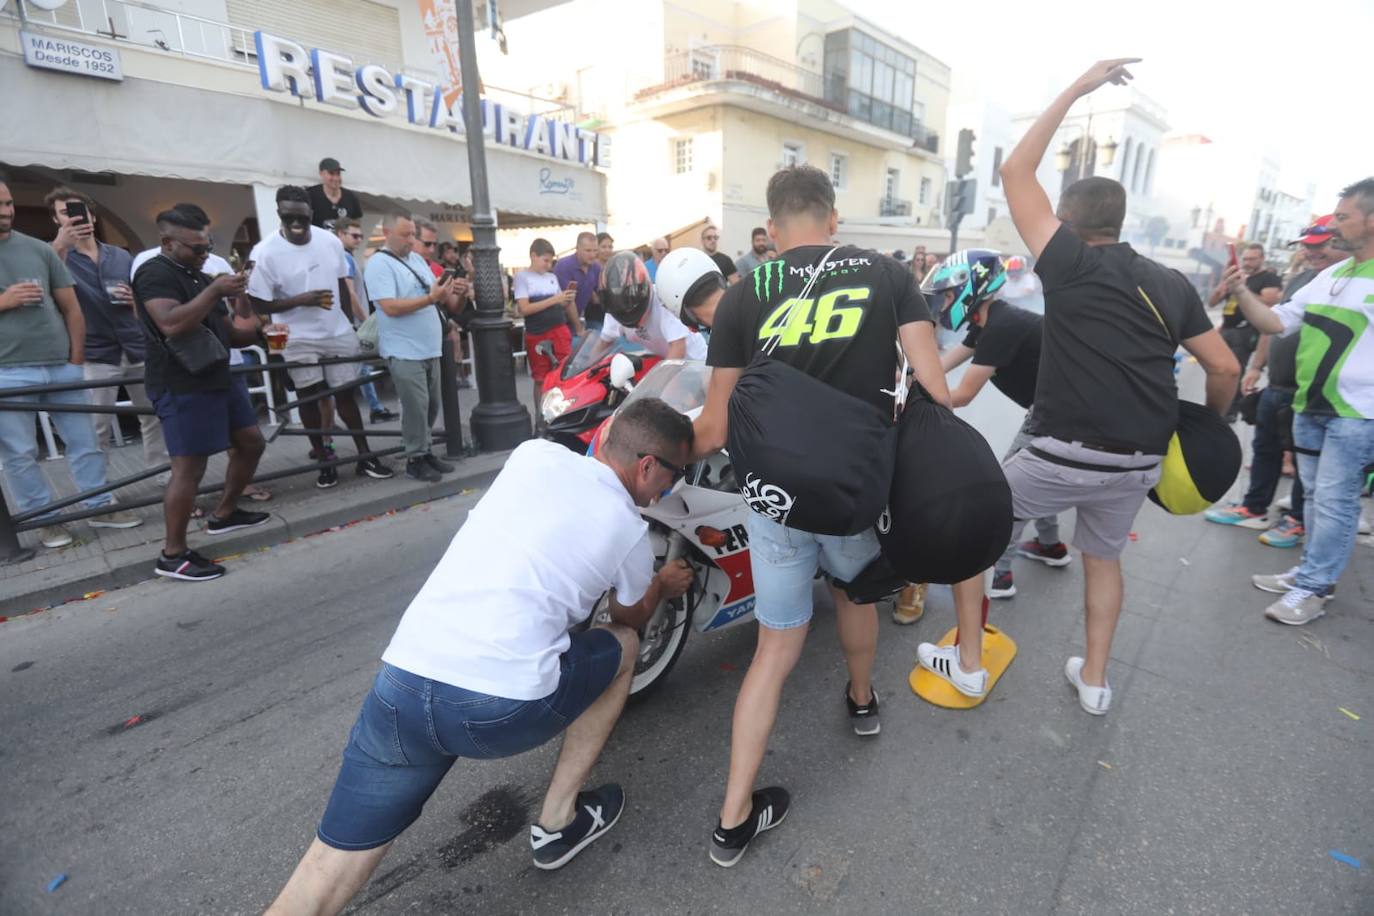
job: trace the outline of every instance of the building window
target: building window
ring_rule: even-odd
[[[997,145],[994,150],[990,183],[992,187],[1000,187],[1001,183],[1000,174],[1000,170],[1003,159],[1003,148]]]
[[[785,168],[800,165],[804,161],[802,148],[799,144],[791,143],[784,143],[782,153],[782,158],[781,165]]]
[[[919,203],[922,205],[928,205],[932,186],[932,182],[929,178],[923,177],[920,179],[919,192]]]
[[[680,175],[690,173],[693,167],[693,141],[691,137],[674,139],[674,167],[675,173]]]
[[[989,207],[987,213],[987,219],[985,225],[993,223],[997,218],[997,211],[996,207]]]
[[[897,199],[900,177],[900,172],[896,169],[889,168],[886,172],[884,195],[884,200],[889,202]]]
[[[832,153],[830,159],[830,176],[833,186],[837,189],[843,188],[845,183],[846,163],[846,156]]]
[[[913,117],[916,64],[915,60],[865,33],[854,28],[826,34],[824,67],[825,97],[833,103],[840,104],[856,118],[908,136],[916,136],[917,119]]]

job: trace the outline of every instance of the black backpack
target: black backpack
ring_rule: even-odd
[[[949,409],[933,401],[917,386],[898,423],[896,457],[888,510],[876,526],[883,553],[894,570],[909,581],[951,584],[968,579],[994,565],[1009,543],[1013,521],[1011,493],[999,461],[982,435]]]
[[[728,406],[728,449],[744,499],[752,510],[786,527],[821,535],[853,535],[873,526],[886,504],[893,470],[896,430],[887,413],[770,356],[787,325],[790,314],[779,324],[783,328],[741,373]],[[797,300],[806,299],[834,249],[823,257]]]

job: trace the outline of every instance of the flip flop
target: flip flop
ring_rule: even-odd
[[[202,519],[206,517],[206,510],[202,507],[194,504],[191,513],[191,519]]]
[[[273,494],[268,490],[256,487],[255,485],[249,484],[244,490],[242,495],[251,500],[259,502],[266,502],[273,499]]]

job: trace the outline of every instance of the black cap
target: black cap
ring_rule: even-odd
[[[332,157],[327,157],[320,160],[318,171],[344,171],[338,160]]]

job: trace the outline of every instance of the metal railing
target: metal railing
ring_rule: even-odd
[[[19,546],[18,533],[120,511],[161,504],[162,494],[54,515],[61,510],[170,471],[170,462],[52,501],[42,507],[12,515],[0,489],[0,562],[13,562],[30,558],[34,551]],[[145,383],[143,376],[130,376],[0,389],[0,411],[99,414],[134,416],[155,414],[154,409],[128,405],[60,404],[30,399],[48,394]],[[269,401],[269,418],[276,420],[276,428],[264,437],[269,444],[281,436],[325,435],[343,437],[400,438],[402,431],[368,427],[358,431],[336,428],[330,430],[293,428],[282,417],[295,417],[297,408],[390,376],[385,364],[338,386],[327,386],[278,405]],[[450,370],[441,391],[445,431],[433,433],[431,441],[445,443],[447,457],[461,458],[468,454],[462,434],[457,388]],[[350,463],[402,453],[403,445],[326,460],[313,461],[253,477],[252,483],[261,483]],[[269,362],[230,366],[231,375],[279,372],[322,365],[375,362],[379,359],[374,353],[354,356],[321,358],[316,362]],[[453,367],[453,349],[446,336],[441,361]],[[222,482],[202,484],[197,496],[223,490]]]
[[[702,82],[725,80],[751,83],[780,95],[799,99],[839,111],[844,111],[843,106],[828,100],[827,81],[823,75],[797,66],[789,62],[743,46],[731,45],[710,45],[668,55],[665,59],[663,83],[640,89],[635,95],[636,100],[648,98],[679,87]]]
[[[912,215],[912,202],[908,200],[901,200],[887,197],[883,197],[879,203],[879,217],[906,217]]]

